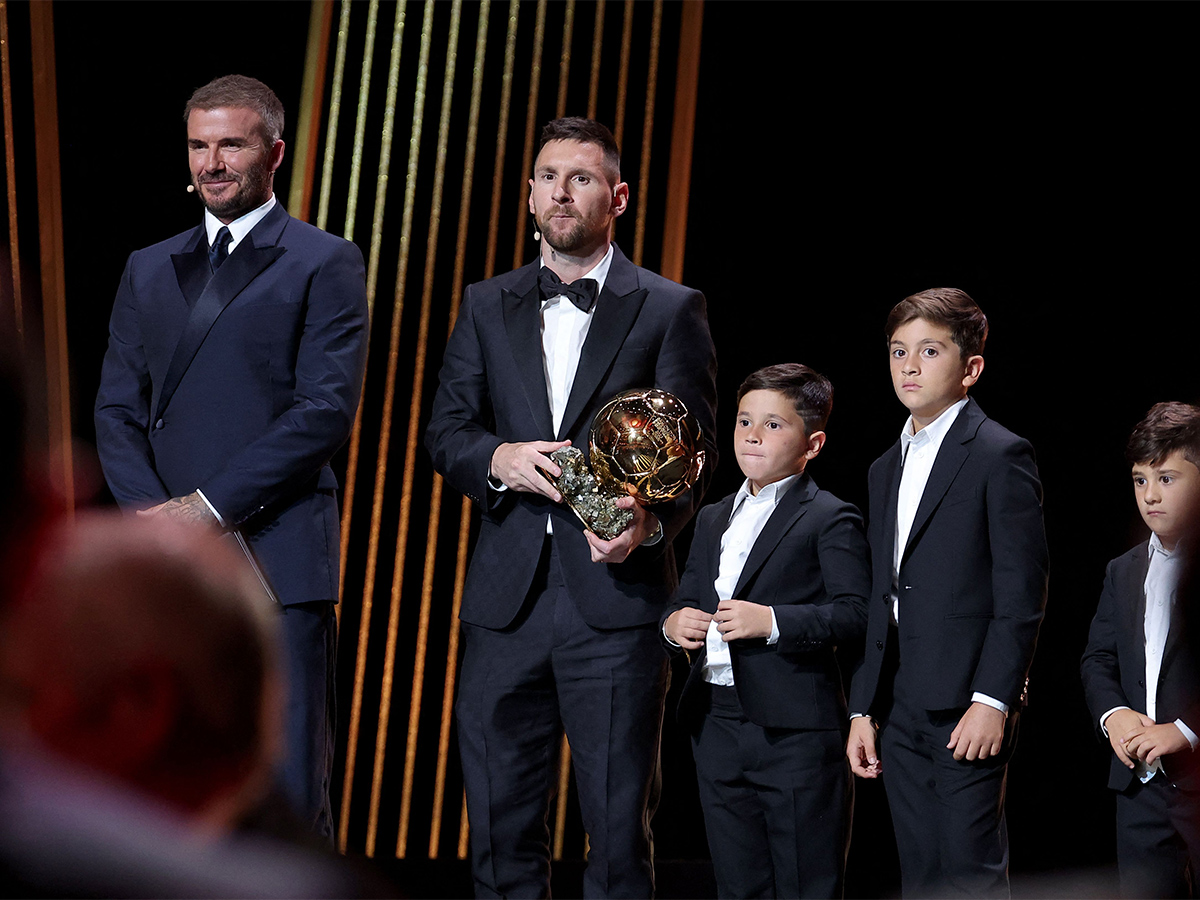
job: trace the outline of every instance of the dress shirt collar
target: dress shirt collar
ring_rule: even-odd
[[[744,501],[748,499],[756,503],[771,502],[773,506],[777,505],[787,491],[802,474],[798,473],[762,487],[757,495],[753,495],[750,490],[750,484],[748,479],[744,480],[735,497],[733,509],[735,513],[741,506]]]
[[[231,222],[226,226],[206,208],[204,215],[204,222],[209,246],[212,246],[221,227],[228,227],[231,235],[231,241],[229,247],[229,252],[233,251],[243,238],[273,209],[277,202],[273,192],[271,197],[261,206]]]
[[[903,427],[900,438],[902,458],[906,456],[910,446],[915,443],[919,445],[927,442],[935,448],[940,448],[940,445],[959,414],[968,401],[964,398],[949,407],[932,422],[918,432],[913,433],[913,420],[910,414]]]
[[[606,255],[588,272],[584,274],[581,278],[591,278],[597,282],[597,298],[603,290],[604,286],[614,255],[613,244],[610,243]],[[539,255],[539,269],[546,264],[544,259]],[[593,312],[596,307],[592,307]]]
[[[1152,561],[1155,557],[1156,553],[1161,554],[1167,560],[1172,560],[1178,557],[1180,547],[1178,543],[1173,551],[1168,551],[1163,545],[1159,537],[1156,533],[1152,533],[1148,545],[1148,556]]]

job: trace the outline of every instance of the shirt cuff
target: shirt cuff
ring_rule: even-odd
[[[1127,706],[1117,706],[1106,711],[1099,719],[1099,725],[1102,732],[1107,739],[1109,735],[1106,726],[1106,721],[1112,714],[1119,710],[1131,708]]]
[[[768,608],[771,614],[771,621],[772,623],[771,632],[766,641],[769,646],[777,643],[780,637],[780,633],[774,608],[769,606]]]
[[[1176,719],[1174,723],[1188,741],[1192,750],[1196,749],[1200,739],[1181,719]]]
[[[972,702],[979,702],[991,707],[1000,711],[1007,717],[1009,710],[1008,706],[1002,702],[980,692],[974,692],[972,696]]]
[[[201,490],[197,489],[196,493],[202,500],[216,519],[222,528],[228,527],[227,526],[226,522],[221,515],[204,494]]]

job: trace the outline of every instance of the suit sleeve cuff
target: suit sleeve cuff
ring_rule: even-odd
[[[977,691],[972,694],[972,702],[979,702],[991,707],[1000,711],[1007,717],[1010,708],[1002,702],[990,696]]]

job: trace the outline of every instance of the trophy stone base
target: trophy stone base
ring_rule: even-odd
[[[543,474],[560,492],[569,506],[586,527],[603,540],[613,540],[633,521],[633,513],[629,510],[616,506],[615,501],[624,494],[606,487],[589,471],[581,451],[574,447],[565,447],[550,453],[550,458],[560,467],[562,474],[557,478],[542,470]]]

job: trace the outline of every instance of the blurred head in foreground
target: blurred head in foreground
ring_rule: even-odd
[[[91,514],[53,528],[39,551],[24,589],[0,613],[0,723],[10,738],[30,740],[69,761],[163,803],[203,830],[226,831],[265,791],[278,743],[279,692],[275,658],[275,611],[239,554],[218,538],[158,520],[138,521],[112,514]]]

